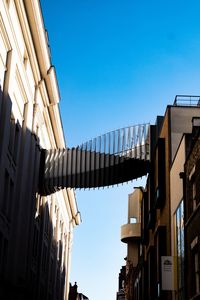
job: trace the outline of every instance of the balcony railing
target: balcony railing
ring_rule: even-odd
[[[123,128],[113,131],[107,133],[90,140],[86,142],[78,147],[79,149],[87,151],[103,153],[107,154],[123,156],[134,158],[147,159],[149,158],[149,142],[147,137],[148,135],[149,123],[145,124],[141,124]]]

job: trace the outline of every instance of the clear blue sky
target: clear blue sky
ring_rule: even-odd
[[[134,124],[149,122],[154,123],[156,116],[164,113],[167,104],[172,104],[176,94],[183,94],[200,95],[200,23],[199,19],[200,1],[187,0],[145,0],[141,1],[129,0],[66,0],[53,1],[41,0],[45,23],[48,31],[53,63],[56,68],[61,95],[61,114],[67,143],[69,147],[78,145],[94,137],[111,130]],[[88,296],[90,300],[115,300],[118,281],[118,273],[126,255],[126,247],[120,243],[120,226],[127,222],[127,198],[134,186],[141,185],[140,180],[132,183],[111,189],[84,191],[77,191],[77,202],[82,215],[82,224],[75,229],[72,262],[71,282],[78,281],[79,291]]]

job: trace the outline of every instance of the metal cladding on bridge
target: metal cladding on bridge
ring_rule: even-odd
[[[149,124],[143,124],[124,128],[113,131],[93,139],[75,148],[44,150],[45,152],[44,177],[43,175],[44,180],[42,188],[44,193],[47,194],[54,192],[62,188],[90,188],[103,187],[123,183],[143,176],[147,174],[149,170],[149,151],[148,132]]]

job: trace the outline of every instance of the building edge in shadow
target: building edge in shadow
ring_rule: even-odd
[[[76,281],[74,285],[73,286],[70,282],[69,295],[69,296],[68,300],[89,300],[89,298],[83,294],[78,292],[78,287]]]

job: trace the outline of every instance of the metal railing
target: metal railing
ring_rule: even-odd
[[[148,135],[149,123],[145,124],[141,124],[127,127],[112,131],[97,137],[88,141],[77,147],[81,150],[95,152],[103,153],[112,155],[116,155],[129,157],[133,157],[138,158],[136,157],[145,158],[148,154],[149,148],[149,144],[147,136]]]
[[[199,107],[200,105],[200,96],[184,95],[176,95],[173,106],[186,106]]]

